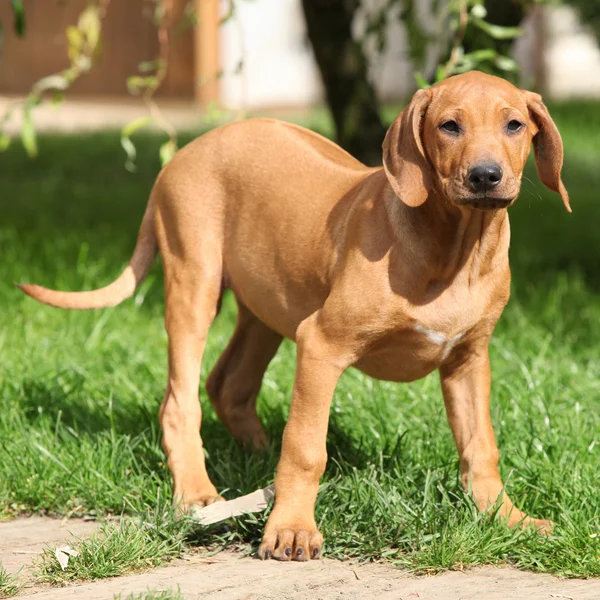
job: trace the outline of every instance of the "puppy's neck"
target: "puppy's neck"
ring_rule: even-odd
[[[507,209],[484,211],[466,207],[458,207],[452,204],[444,197],[434,193],[419,207],[408,207],[393,194],[388,195],[386,204],[391,227],[404,255],[409,254],[411,262],[424,279],[441,284],[463,277],[470,284],[491,271],[508,266],[508,251],[510,234]]]

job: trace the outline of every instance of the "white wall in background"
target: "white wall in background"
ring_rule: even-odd
[[[242,0],[237,2],[237,17],[231,20],[221,28],[221,45],[223,76],[221,83],[221,95],[224,105],[233,108],[253,108],[306,106],[323,100],[323,91],[320,77],[306,33],[300,0]],[[412,67],[407,59],[405,31],[397,20],[393,19],[388,32],[388,47],[386,53],[375,61],[372,75],[381,98],[385,99],[401,97],[411,93],[415,88]],[[236,66],[244,56],[244,67],[239,75],[234,74]],[[369,0],[373,6],[381,4],[381,0]],[[421,5],[428,6],[428,0]]]
[[[546,48],[547,81],[548,95],[557,98],[578,97],[600,97],[600,53],[595,36],[581,24],[575,11],[569,7],[555,7],[549,11],[546,24],[548,36]]]
[[[221,28],[221,49],[224,74],[221,84],[221,97],[224,104],[232,108],[262,108],[275,106],[284,107],[305,106],[319,102],[322,97],[322,89],[317,68],[306,35],[300,0],[263,0],[245,1],[237,1],[237,16]],[[238,75],[232,74],[242,57],[244,61],[243,68]]]

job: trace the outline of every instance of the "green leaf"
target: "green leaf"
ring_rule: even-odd
[[[150,61],[144,61],[139,63],[138,66],[138,70],[143,73],[145,73],[157,70],[158,66],[158,60],[154,60]]]
[[[125,137],[121,137],[121,144],[127,155],[127,159],[125,163],[125,167],[127,171],[132,172],[136,172],[135,160],[137,155],[135,146],[130,138]]]
[[[423,75],[419,72],[415,72],[414,75],[415,80],[417,84],[420,89],[426,89],[430,87],[430,85],[425,79]]]
[[[93,65],[92,60],[90,57],[84,54],[80,54],[75,62],[75,67],[81,71],[86,72],[90,70]]]
[[[155,76],[141,76],[135,75],[127,78],[126,84],[128,89],[129,93],[133,94],[137,94],[141,89],[155,87],[157,83],[157,80]]]
[[[96,49],[100,39],[101,23],[98,6],[90,4],[81,14],[78,20],[78,28],[85,37],[92,51]]]
[[[524,29],[517,27],[505,27],[489,23],[485,20],[474,17],[470,20],[474,25],[495,39],[502,40],[508,40],[516,38],[520,36],[524,33]]]
[[[121,135],[125,137],[129,137],[138,130],[143,128],[150,124],[153,120],[149,117],[139,117],[125,125],[122,131]]]
[[[71,62],[71,63],[75,63],[81,51],[84,39],[83,40],[83,35],[77,27],[73,26],[68,26],[65,31],[66,36],[68,45],[68,56]]]
[[[60,74],[53,74],[45,77],[36,82],[33,87],[33,92],[38,93],[43,92],[49,90],[57,90],[61,91],[67,89],[69,85],[69,81],[64,75]]]
[[[498,55],[495,59],[496,66],[502,70],[509,72],[516,72],[519,70],[519,66],[517,62],[511,58],[503,55]]]
[[[83,42],[83,35],[81,31],[75,26],[71,25],[66,28],[65,33],[69,46],[71,46],[78,50],[80,49]]]
[[[51,100],[51,104],[52,106],[56,106],[64,101],[65,97],[65,95],[57,90],[52,96]]]
[[[135,172],[136,169],[135,162],[137,155],[136,147],[135,146],[131,139],[131,135],[140,129],[146,126],[153,121],[150,117],[141,117],[136,119],[135,119],[124,126],[121,132],[121,144],[126,153],[127,157],[125,168],[131,172]]]
[[[37,137],[34,125],[31,117],[32,103],[26,102],[23,107],[23,123],[21,131],[21,139],[23,146],[29,157],[36,157],[38,153]]]
[[[465,54],[462,58],[463,61],[466,61],[478,63],[483,62],[487,60],[493,60],[499,55],[494,49],[488,48],[490,49],[484,49],[478,50]]]
[[[25,33],[25,14],[22,0],[11,0],[11,3],[14,15],[14,30],[18,35],[19,37],[23,37]]]
[[[477,4],[472,7],[471,11],[471,15],[476,18],[483,19],[487,16],[487,10],[483,4]]]
[[[159,152],[162,167],[164,167],[173,157],[177,151],[177,144],[175,140],[170,139],[161,145]]]
[[[166,5],[162,2],[157,2],[154,10],[153,19],[154,26],[158,28],[164,23],[166,12]]]
[[[218,26],[222,26],[228,22],[234,17],[235,13],[235,4],[233,0],[229,0],[228,9],[224,16],[219,20]]]
[[[462,60],[455,65],[450,74],[450,75],[454,75],[464,73],[468,71],[474,70],[478,65],[478,63],[465,56]]]

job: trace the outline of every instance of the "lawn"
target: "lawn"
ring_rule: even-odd
[[[328,440],[329,462],[317,503],[317,517],[326,539],[325,552],[329,557],[391,560],[420,572],[507,561],[521,567],[573,576],[600,576],[600,242],[600,105],[573,103],[551,107],[566,145],[565,183],[571,194],[574,215],[567,215],[558,196],[542,188],[531,164],[520,200],[511,210],[513,294],[490,346],[493,371],[493,418],[502,456],[501,471],[514,502],[533,515],[557,521],[554,536],[543,539],[530,532],[509,531],[492,519],[479,516],[459,484],[457,456],[446,419],[436,373],[411,385],[380,383],[351,370],[341,380],[333,402]],[[117,308],[85,313],[53,310],[19,294],[12,281],[35,282],[62,289],[90,289],[110,282],[129,259],[151,185],[158,171],[158,137],[139,137],[138,173],[125,172],[116,132],[68,137],[42,136],[40,157],[30,161],[16,145],[0,157],[0,517],[33,511],[60,514],[146,514],[168,504],[172,486],[160,445],[157,412],[166,382],[166,337],[163,327],[162,275],[159,263],[133,298]],[[286,342],[268,370],[258,405],[273,447],[266,454],[248,455],[232,441],[204,395],[202,432],[212,481],[230,498],[272,483],[294,375],[294,345]],[[228,527],[196,533],[186,544],[259,543],[264,517],[238,519]],[[203,366],[205,376],[223,349],[234,327],[235,305],[229,296],[211,332]],[[171,557],[178,542],[146,545]]]

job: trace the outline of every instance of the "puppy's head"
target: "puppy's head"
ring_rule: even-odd
[[[383,146],[383,163],[390,184],[401,200],[409,206],[419,206],[436,190],[453,205],[485,210],[505,208],[514,202],[519,194],[523,170],[533,141],[538,174],[543,184],[561,195],[565,207],[570,211],[568,194],[561,180],[563,149],[560,135],[539,95],[519,89],[502,79],[477,72],[470,72],[447,79],[427,90],[420,90],[388,130]]]

